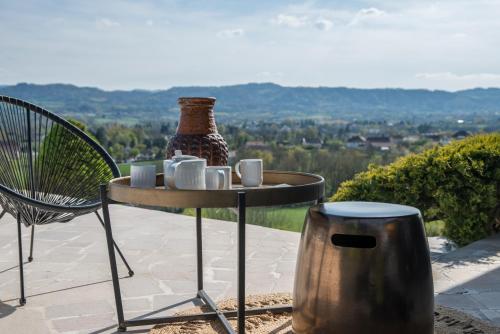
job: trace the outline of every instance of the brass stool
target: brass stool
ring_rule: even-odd
[[[422,219],[418,209],[407,206],[383,203],[361,202],[339,202],[320,204],[309,209],[301,239],[295,277],[293,315],[293,329],[295,334],[336,333],[432,334],[434,301],[432,273],[429,250]]]

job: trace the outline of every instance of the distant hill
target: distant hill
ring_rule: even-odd
[[[116,120],[127,119],[177,119],[178,115],[177,98],[181,96],[213,96],[217,98],[216,111],[218,120],[249,120],[324,117],[333,117],[337,119],[364,119],[368,120],[387,119],[391,120],[449,118],[465,117],[475,115],[500,115],[500,88],[474,89],[455,92],[425,90],[421,89],[357,89],[340,87],[336,88],[285,87],[270,83],[257,84],[253,83],[239,85],[216,87],[174,87],[167,90],[155,91],[138,90],[124,91],[105,91],[95,88],[58,84],[40,85],[21,83],[13,86],[0,86],[0,95],[8,95],[29,101],[61,114],[79,116],[83,118],[94,117]]]

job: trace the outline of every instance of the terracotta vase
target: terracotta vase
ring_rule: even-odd
[[[180,106],[180,119],[176,134],[170,140],[167,149],[167,158],[171,158],[175,154],[175,150],[181,150],[183,154],[192,155],[206,159],[209,166],[222,166],[227,165],[228,157],[228,149],[227,144],[223,138],[218,132],[215,120],[213,108],[216,100],[215,98],[182,97],[177,100]]]

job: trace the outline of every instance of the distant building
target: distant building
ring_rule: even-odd
[[[453,140],[454,139],[462,139],[471,135],[471,133],[465,130],[460,130],[456,132],[452,135]]]
[[[282,141],[278,141],[277,144],[278,146],[283,147],[291,147],[293,146],[288,140],[284,140]]]
[[[3,150],[10,150],[11,152],[15,152],[17,157],[19,157],[21,152],[23,152],[27,151],[20,142],[8,140],[0,140],[0,148],[1,146]],[[35,154],[35,152],[31,152],[34,154]]]
[[[395,145],[391,140],[391,138],[386,136],[379,136],[375,137],[368,137],[366,140],[369,146],[380,149],[381,150],[390,150],[391,147]]]
[[[346,145],[349,148],[362,148],[366,147],[366,138],[365,138],[362,136],[357,135],[351,137],[347,140]]]
[[[420,136],[416,135],[408,135],[403,138],[403,142],[410,143],[414,143],[418,141],[419,139],[420,141]]]
[[[425,133],[422,135],[426,138],[431,140],[435,142],[440,142],[443,136],[441,134],[437,133]]]
[[[428,139],[432,140],[434,142],[440,143],[441,145],[445,145],[449,143],[450,141],[450,140],[449,136],[445,133],[425,133],[423,136]]]
[[[302,146],[305,148],[314,148],[318,149],[322,147],[323,143],[323,141],[322,140],[316,141],[308,141],[304,138],[302,138]]]
[[[282,132],[288,133],[292,131],[292,130],[288,125],[284,125],[284,127],[283,125],[279,131]]]
[[[451,142],[451,138],[449,136],[443,135],[439,142],[440,144],[445,145]]]
[[[391,138],[393,143],[394,142],[396,144],[401,144],[403,141],[404,136],[403,138],[403,136],[398,134],[399,135],[393,135]]]

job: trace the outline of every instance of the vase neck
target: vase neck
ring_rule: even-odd
[[[190,135],[203,135],[208,134],[217,133],[217,129],[213,110],[213,106],[205,105],[181,104],[181,112],[179,124],[177,130],[177,134]]]

